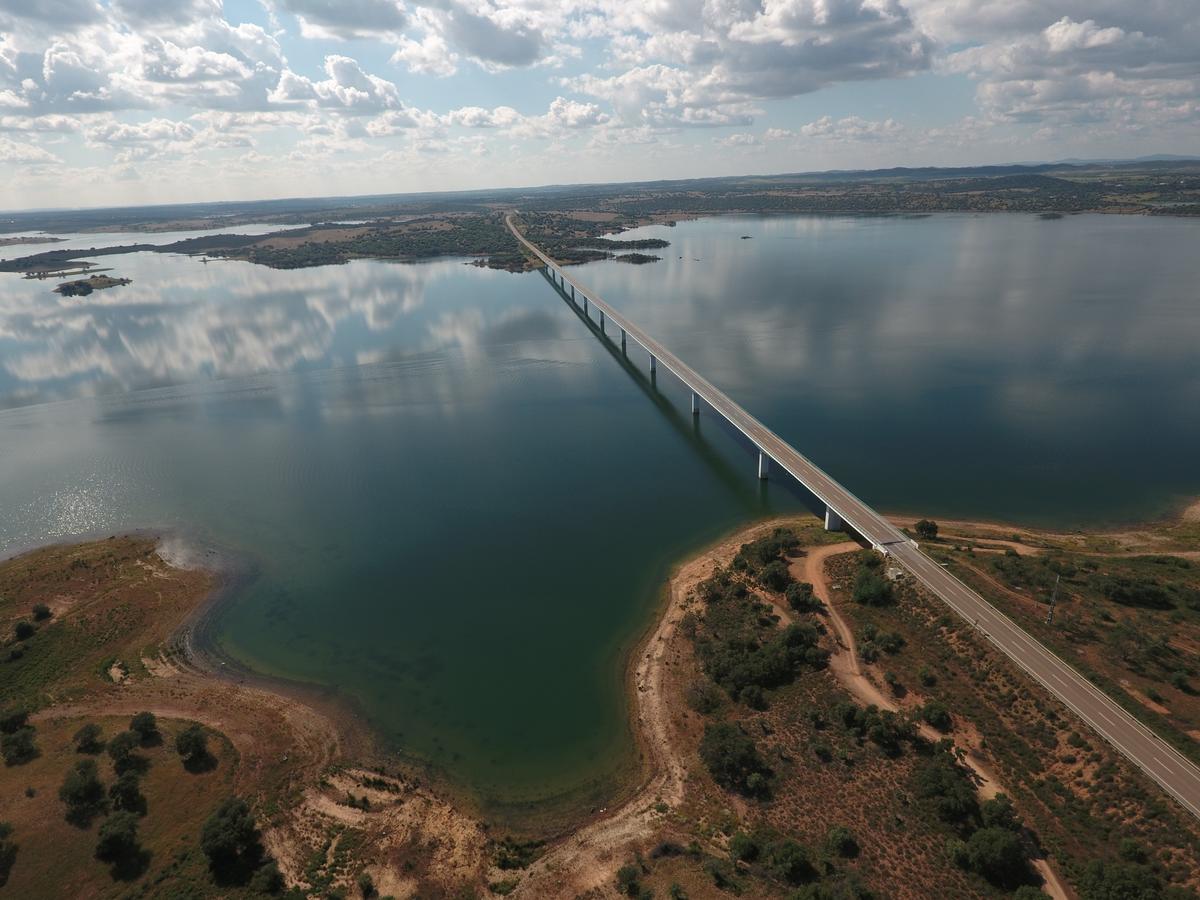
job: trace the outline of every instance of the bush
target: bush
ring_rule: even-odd
[[[916,522],[914,526],[914,531],[918,538],[925,540],[932,540],[936,538],[938,533],[938,526],[935,521],[927,519],[923,519]]]
[[[18,845],[11,840],[13,829],[12,825],[7,822],[0,821],[0,889],[5,886],[17,855]]]
[[[1018,832],[1023,828],[1023,823],[1016,813],[1011,800],[1007,795],[1001,793],[981,804],[980,811],[982,824],[986,827],[996,827]]]
[[[1087,865],[1076,885],[1082,900],[1161,900],[1162,885],[1155,873],[1149,867],[1135,863],[1095,860]]]
[[[201,848],[208,859],[210,868],[220,882],[244,883],[263,860],[263,850],[256,822],[246,803],[239,798],[227,798],[204,824],[201,836]]]
[[[3,757],[6,766],[20,765],[30,761],[38,756],[39,752],[34,740],[35,730],[29,726],[24,726],[11,733],[3,734],[0,738],[0,753]]]
[[[157,721],[154,714],[147,711],[136,713],[132,718],[130,724],[130,731],[139,737],[141,744],[151,743],[160,737],[157,727]]]
[[[285,881],[276,863],[272,861],[264,864],[255,871],[249,883],[250,889],[256,893],[265,894],[277,894],[285,887]],[[372,883],[372,893],[363,893],[364,898],[374,896],[374,887]],[[363,890],[362,883],[362,875],[359,880],[360,890]],[[362,874],[368,878],[367,872]]]
[[[38,622],[47,620],[53,615],[49,607],[43,603],[34,605],[31,612],[34,620]]]
[[[375,897],[376,892],[376,888],[372,877],[369,872],[362,871],[357,880],[357,884],[362,897],[367,898]]]
[[[28,722],[29,714],[28,710],[22,707],[7,708],[3,713],[0,713],[0,733],[5,734],[11,734],[26,726]]]
[[[859,571],[854,584],[853,595],[854,601],[869,606],[884,606],[893,602],[894,597],[891,583],[884,578],[874,572],[864,569]]]
[[[998,827],[984,827],[975,831],[966,842],[964,855],[966,867],[1001,887],[1012,888],[1021,883],[1029,880],[1030,874],[1025,850],[1018,835],[1009,829]]]
[[[706,726],[700,745],[700,755],[716,782],[723,787],[751,796],[765,794],[770,773],[753,740],[729,722]]]
[[[693,684],[687,690],[686,698],[689,706],[697,712],[706,715],[713,713],[722,705],[723,699],[720,689],[706,678]]]
[[[102,740],[102,730],[98,724],[88,723],[83,726],[74,734],[73,739],[77,752],[93,754],[99,753],[104,747]]]
[[[759,856],[760,848],[758,844],[749,834],[739,831],[730,838],[729,845],[730,857],[736,861],[752,862]]]
[[[774,591],[782,591],[792,583],[793,579],[786,564],[779,560],[774,560],[762,568],[758,574],[758,580],[767,588]]]
[[[34,635],[36,631],[35,625],[25,620],[20,620],[14,626],[14,636],[17,641],[25,641]]]
[[[950,730],[952,726],[952,717],[944,705],[937,701],[930,701],[923,706],[921,713],[922,719],[937,730],[944,733]]]
[[[851,858],[857,856],[860,848],[851,831],[843,826],[835,826],[828,831],[825,844],[827,853],[833,856],[838,856],[846,858]]]
[[[821,601],[814,596],[813,584],[806,582],[793,582],[786,587],[785,598],[792,609],[798,612],[806,613],[819,611],[822,607]]]
[[[944,745],[932,756],[920,761],[914,774],[916,790],[919,797],[928,801],[942,820],[952,824],[966,823],[978,814],[978,803],[976,793],[968,775],[945,747]]]
[[[773,844],[767,850],[765,864],[771,875],[789,884],[799,884],[812,878],[817,874],[805,848],[792,840],[784,840]]]
[[[641,873],[640,868],[632,864],[627,864],[620,867],[616,874],[616,879],[618,890],[622,893],[629,896],[636,896],[639,890],[639,881]]]

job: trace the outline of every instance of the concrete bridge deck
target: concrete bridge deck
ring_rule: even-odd
[[[1107,695],[986,600],[920,551],[917,545],[883,517],[815,465],[661,344],[576,280],[522,234],[510,213],[505,222],[518,241],[547,267],[548,273],[575,301],[582,299],[585,312],[595,306],[603,329],[607,320],[622,331],[622,345],[628,336],[649,353],[652,373],[660,362],[693,392],[692,409],[697,414],[699,398],[725,418],[759,449],[759,476],[766,477],[769,460],[788,472],[826,505],[826,528],[849,527],[877,549],[902,565],[927,589],[984,634],[998,648],[1189,811],[1200,819],[1200,768],[1132,716]]]

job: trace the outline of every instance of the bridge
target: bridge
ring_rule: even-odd
[[[787,472],[825,505],[825,528],[833,530],[851,529],[874,548],[905,568],[920,584],[976,628],[987,639],[1190,812],[1200,819],[1200,768],[1131,715],[1106,694],[973,590],[919,550],[918,545],[661,344],[566,272],[562,266],[525,237],[510,212],[505,223],[522,246],[545,265],[549,278],[590,318],[594,309],[603,335],[609,323],[619,330],[623,353],[630,339],[647,351],[652,375],[661,364],[691,391],[691,414],[699,416],[703,402],[740,432],[758,449],[758,477],[767,479],[772,463]]]

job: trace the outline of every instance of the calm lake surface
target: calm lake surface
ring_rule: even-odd
[[[667,374],[651,385],[645,355],[631,348],[628,364],[594,335],[539,274],[494,273],[453,260],[406,266],[372,261],[296,272],[146,253],[100,259],[133,284],[74,299],[51,294],[53,284],[0,275],[0,432],[0,548],[140,528],[164,529],[244,555],[257,573],[222,613],[217,636],[225,652],[263,672],[334,687],[353,699],[387,738],[495,803],[603,797],[607,780],[630,760],[621,657],[650,620],[665,575],[684,553],[745,521],[805,504],[781,483],[759,486],[752,453],[710,417],[693,426],[686,392]],[[723,218],[639,230],[672,241],[657,264],[591,263],[577,274],[871,504],[886,509],[1065,526],[1158,517],[1200,491],[1200,253],[1200,222],[1162,218],[951,216],[920,218]],[[83,236],[73,246],[176,240],[174,235]],[[43,248],[0,248],[9,257]]]

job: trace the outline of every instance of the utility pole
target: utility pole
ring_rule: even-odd
[[[1056,575],[1056,580],[1049,605],[1048,613],[1045,621],[1048,625],[1053,623],[1054,610],[1059,583],[1061,579],[1061,575]]]

